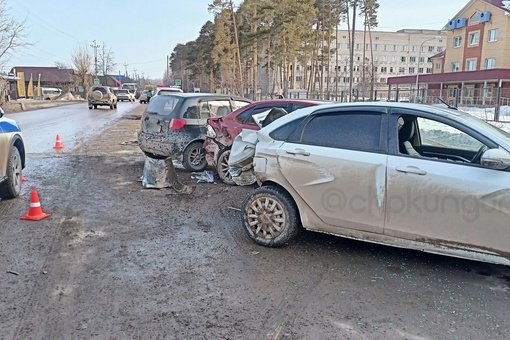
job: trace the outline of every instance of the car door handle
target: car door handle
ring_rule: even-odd
[[[298,155],[309,156],[310,154],[311,153],[306,151],[302,149],[297,148],[299,149],[290,150],[286,150],[287,153],[289,154]]]
[[[413,166],[410,166],[406,167],[396,167],[396,171],[407,173],[411,173],[421,175],[425,175],[428,173],[425,171]]]

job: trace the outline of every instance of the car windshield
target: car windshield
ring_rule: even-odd
[[[148,113],[152,113],[160,115],[170,115],[174,110],[176,106],[177,106],[181,99],[180,97],[170,96],[157,96],[150,100],[147,110]]]
[[[92,89],[93,93],[95,91],[99,91],[103,94],[107,94],[107,89],[103,87],[97,87]]]

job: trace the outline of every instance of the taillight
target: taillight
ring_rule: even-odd
[[[186,123],[185,121],[181,119],[173,118],[170,122],[169,129],[172,130],[178,130],[184,127]]]

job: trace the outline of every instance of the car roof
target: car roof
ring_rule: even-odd
[[[186,98],[193,98],[208,97],[227,98],[240,99],[248,101],[252,102],[251,101],[251,100],[247,98],[237,96],[221,94],[207,93],[182,92],[168,92],[170,93],[165,93],[164,96],[172,96]]]

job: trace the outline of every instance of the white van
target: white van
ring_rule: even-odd
[[[42,99],[47,100],[51,100],[56,98],[62,94],[63,92],[61,89],[57,88],[42,87],[41,90]]]

